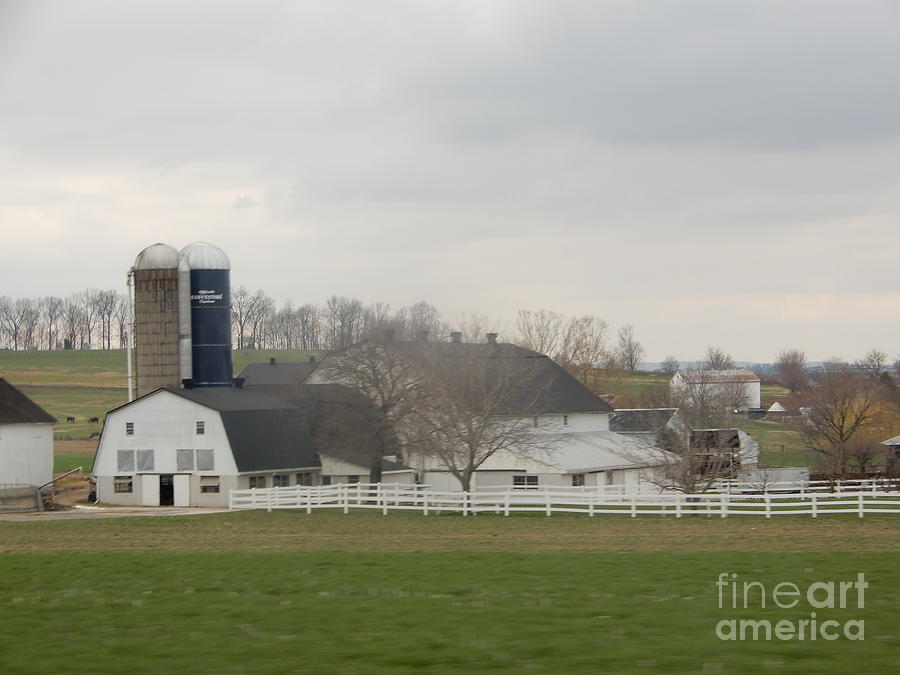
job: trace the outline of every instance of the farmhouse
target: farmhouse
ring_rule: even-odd
[[[749,369],[711,370],[702,369],[677,371],[670,383],[671,392],[679,397],[688,405],[699,407],[711,407],[732,409],[741,412],[761,407],[761,387],[759,377]]]
[[[344,444],[335,441],[334,425],[344,426],[348,419],[358,419],[358,414],[342,400],[353,396],[331,389],[274,386],[221,388],[161,388],[108,413],[94,464],[98,500],[105,503],[153,506],[219,506],[227,504],[229,490],[356,481],[368,476],[370,461],[349,436]],[[393,473],[393,480],[410,482],[412,470],[395,463],[387,463],[386,470]],[[327,405],[331,414],[313,421],[314,410]]]
[[[0,378],[0,487],[38,487],[53,480],[53,428],[56,420],[3,378]]]
[[[657,463],[660,450],[644,438],[630,438],[610,430],[611,407],[547,356],[515,345],[496,342],[496,335],[489,333],[485,343],[464,343],[457,332],[451,342],[403,342],[391,340],[364,342],[326,357],[306,382],[354,384],[378,401],[386,389],[397,390],[424,381],[438,380],[442,394],[450,390],[463,399],[476,416],[492,417],[500,426],[530,428],[527,447],[503,447],[481,459],[472,476],[470,488],[509,485],[520,489],[548,485],[638,485],[643,470]],[[436,489],[459,489],[460,482],[446,456],[421,450],[415,443],[407,443],[404,460],[415,469],[417,480]],[[380,373],[381,379],[360,381],[359,373]],[[403,403],[416,406],[415,392]],[[437,396],[432,389],[426,398]],[[444,423],[452,424],[449,414]]]

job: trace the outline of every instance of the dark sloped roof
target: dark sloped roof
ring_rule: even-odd
[[[321,466],[303,411],[283,399],[258,392],[240,388],[206,388],[184,389],[165,387],[166,391],[219,411],[239,472]]]
[[[473,396],[493,400],[485,404],[491,414],[515,416],[573,413],[605,413],[613,411],[608,403],[582,384],[564,369],[545,355],[509,343],[408,342],[390,341],[386,342],[362,342],[326,358],[320,367],[327,371],[329,359],[352,358],[354,350],[364,350],[376,345],[383,349],[392,349],[413,362],[424,364],[424,371],[458,388],[467,390]],[[472,409],[480,409],[476,401]]]
[[[267,386],[251,386],[254,391],[280,400],[302,411],[317,451],[328,456],[367,468],[371,466],[373,456],[380,454],[393,454],[397,443],[393,428],[382,411],[378,410],[365,396],[342,385],[333,384],[307,385],[290,387],[273,385]],[[382,459],[382,468],[386,470],[407,469],[405,465]]]
[[[622,433],[636,433],[657,432],[666,426],[677,412],[677,408],[656,408],[654,409],[625,409],[617,410],[610,418],[610,431]]]
[[[4,378],[0,378],[0,423],[5,424],[28,423],[43,423],[54,424],[57,420],[32,401]]]
[[[301,384],[306,378],[317,366],[316,362],[271,362],[267,363],[253,363],[246,366],[238,376],[245,379],[245,385],[274,385],[287,386]]]

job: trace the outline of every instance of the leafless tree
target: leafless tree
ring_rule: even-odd
[[[419,399],[411,417],[418,451],[437,459],[460,483],[462,490],[469,491],[473,473],[498,452],[504,451],[523,456],[552,451],[558,442],[558,437],[550,432],[551,422],[544,422],[537,414],[542,394],[542,383],[535,381],[525,369],[527,359],[503,358],[501,349],[489,354],[443,360],[426,347],[417,358],[417,367],[423,374],[422,384],[425,395]]]
[[[652,455],[657,466],[645,472],[645,477],[659,488],[689,494],[697,494],[706,492],[718,486],[723,479],[735,478],[740,462],[738,452],[731,448],[723,448],[714,443],[705,442],[702,434],[696,437],[687,429],[683,430],[662,429],[657,436],[656,443],[657,450]]]
[[[80,340],[85,322],[83,315],[83,309],[76,295],[67,297],[64,301],[62,317],[65,334],[65,339],[70,349],[74,349],[80,346]]]
[[[808,418],[800,425],[807,447],[820,455],[824,465],[838,475],[847,475],[851,458],[861,448],[859,435],[874,414],[878,398],[875,384],[868,378],[860,377],[847,368],[823,371],[818,383],[804,392],[803,403],[809,410]]]
[[[796,392],[802,389],[808,385],[809,379],[806,370],[806,357],[803,351],[796,349],[786,349],[779,353],[776,365],[780,383],[792,392]]]
[[[616,352],[621,366],[630,371],[635,371],[645,352],[640,342],[636,339],[634,326],[630,324],[625,324],[618,330],[618,342]]]
[[[728,370],[734,368],[734,362],[732,356],[719,347],[709,346],[706,351],[703,367],[708,370]]]
[[[874,348],[869,350],[863,358],[855,363],[857,369],[874,379],[879,379],[881,375],[888,367],[888,356],[886,352]]]
[[[565,368],[586,386],[591,387],[595,385],[591,376],[595,374],[597,366],[605,361],[608,355],[607,340],[608,324],[601,318],[589,315],[578,317],[572,317],[567,321],[560,347],[555,355],[551,355],[558,364]]]
[[[556,356],[562,345],[565,320],[563,316],[551,310],[541,309],[539,310],[518,310],[517,324],[518,336],[516,343],[541,354]]]
[[[266,344],[267,330],[275,313],[273,300],[261,290],[257,290],[257,292],[251,297],[247,307],[247,321],[250,332],[251,347],[255,349],[264,348]]]
[[[25,298],[11,299],[3,295],[0,299],[0,324],[7,339],[14,350],[27,346],[25,342],[24,328],[31,310],[31,303]]]
[[[47,349],[54,349],[58,340],[58,324],[62,315],[63,309],[63,300],[55,296],[48,296],[43,299],[41,303],[41,308],[45,329],[46,343]]]
[[[667,377],[671,377],[680,369],[680,362],[672,355],[668,355],[660,365],[660,372]]]
[[[236,289],[232,289],[231,296],[231,310],[233,334],[233,338],[237,349],[244,349],[247,332],[249,307],[251,299],[249,291],[243,285]]]

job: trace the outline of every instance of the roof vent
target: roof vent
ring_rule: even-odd
[[[234,386],[239,389],[243,388],[245,382],[245,378],[239,377],[234,377],[233,380]]]
[[[490,344],[497,344],[497,340],[498,334],[496,333],[487,333],[486,335],[487,343]]]
[[[451,332],[450,335],[452,343],[457,343],[457,344],[462,342],[462,333],[457,331],[458,332]]]

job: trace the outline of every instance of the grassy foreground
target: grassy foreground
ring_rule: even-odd
[[[888,672],[895,662],[898,635],[900,518],[854,518],[714,519],[541,517],[521,515],[515,517],[353,513],[254,512],[188,516],[0,523],[0,626],[5,670],[20,673],[91,671],[95,672],[312,673],[599,672]],[[715,581],[725,571],[770,590],[783,581],[804,589],[814,582],[855,581],[862,572],[869,584],[862,609],[852,593],[847,609],[812,609],[805,599],[795,608],[759,607],[759,594],[751,595],[749,608],[720,606]],[[821,621],[864,621],[864,640],[719,640],[716,624],[733,619],[808,620],[813,610]]]

